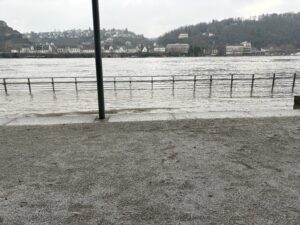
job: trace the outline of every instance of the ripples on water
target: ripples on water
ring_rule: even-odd
[[[184,112],[215,111],[227,111],[272,110],[292,108],[293,102],[292,95],[283,97],[277,96],[271,98],[269,94],[263,97],[259,94],[254,98],[250,98],[248,94],[242,94],[235,90],[231,99],[227,87],[222,95],[215,93],[209,98],[209,91],[206,87],[198,88],[195,92],[192,88],[172,91],[171,89],[163,90],[126,90],[120,91],[106,90],[106,110],[113,112],[117,110],[124,112],[134,109],[146,109],[151,112],[172,111]],[[296,72],[300,71],[300,57],[243,57],[233,58],[148,58],[126,59],[103,59],[105,76],[125,77],[132,76],[171,76],[186,75],[204,77],[208,75],[221,74],[248,74],[247,76],[254,73],[263,76],[271,76],[274,72],[280,76],[291,76]],[[94,88],[90,91],[80,90],[78,94],[71,90],[58,90],[54,96],[50,89],[41,91],[33,88],[33,97],[25,91],[12,90],[7,97],[1,84],[0,91],[0,117],[12,117],[16,115],[81,112],[93,112],[97,110],[96,92]],[[0,78],[25,77],[47,77],[94,76],[95,72],[94,65],[94,59],[0,59]],[[300,92],[297,86],[296,91]]]

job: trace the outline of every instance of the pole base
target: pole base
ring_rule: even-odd
[[[294,110],[300,110],[300,96],[294,96]]]

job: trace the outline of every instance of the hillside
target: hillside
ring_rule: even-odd
[[[59,47],[71,46],[90,45],[91,48],[94,43],[94,37],[93,30],[89,29],[84,30],[76,29],[71,30],[62,31],[44,32],[39,33],[33,32],[25,34],[32,42],[36,44],[41,43],[53,43]],[[123,30],[119,29],[102,29],[101,34],[102,45],[108,48],[112,46],[112,47],[116,48],[125,46],[129,47],[135,47],[140,44],[145,45],[151,44],[149,43],[151,42],[142,35],[138,35],[133,32],[131,32],[126,29]]]
[[[158,38],[158,43],[164,46],[171,43],[179,43],[181,42],[188,43],[193,46],[193,50],[197,50],[201,53],[204,49],[214,48],[218,49],[221,54],[227,44],[232,45],[238,44],[244,41],[250,41],[255,48],[279,48],[291,51],[292,52],[300,48],[300,13],[287,13],[285,14],[260,15],[258,18],[246,20],[240,19],[233,19],[233,18],[220,21],[214,21],[210,23],[203,23],[179,28],[168,33]],[[178,37],[180,33],[188,33],[190,37],[186,40],[179,40]]]
[[[24,46],[30,44],[28,40],[24,38],[23,38],[22,34],[8,26],[7,25],[4,21],[0,21],[0,52],[9,52],[14,49],[16,49],[18,50]]]

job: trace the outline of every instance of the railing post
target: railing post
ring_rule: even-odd
[[[77,94],[78,92],[78,82],[76,76],[75,78],[75,88]]]
[[[275,82],[276,78],[276,74],[274,72],[273,76],[272,85],[271,93],[273,94],[274,92]]]
[[[297,74],[295,73],[294,72],[293,82],[292,89],[292,93],[294,93],[295,86],[296,82],[296,78]]]
[[[6,78],[3,78],[3,82],[4,88],[6,95],[8,95],[7,85],[6,80]]]
[[[130,90],[132,90],[132,78],[130,76],[130,82],[129,80],[130,86]]]
[[[173,91],[175,88],[175,76],[173,76]]]
[[[255,76],[253,73],[252,77],[251,88],[251,98],[253,96],[254,88]]]
[[[175,78],[176,77],[172,76],[172,94],[174,97],[175,93]]]
[[[114,91],[116,91],[116,77],[114,77]]]
[[[53,93],[55,93],[55,89],[54,78],[52,76],[51,80]]]
[[[233,90],[233,86],[234,76],[235,75],[231,74],[231,79],[230,92],[231,97],[232,96]]]
[[[151,78],[151,88],[153,91],[154,87],[154,84],[153,75]]]
[[[212,75],[210,75],[210,79],[209,90],[209,97],[211,97],[212,93],[212,89],[213,79]]]
[[[28,85],[30,96],[32,94],[31,85],[30,78],[28,78]]]
[[[197,76],[194,76],[194,91],[196,91],[196,88]]]

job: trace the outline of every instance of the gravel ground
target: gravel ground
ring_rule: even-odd
[[[0,225],[58,225],[62,224],[77,225],[178,225],[296,225],[300,225],[300,118],[237,119],[123,123],[104,123],[57,126],[23,127],[0,127]]]

